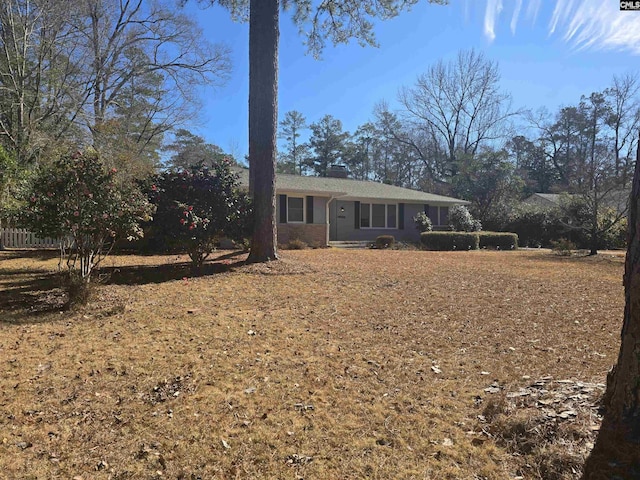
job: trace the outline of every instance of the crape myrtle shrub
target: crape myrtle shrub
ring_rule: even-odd
[[[231,171],[231,163],[225,158],[208,166],[199,165],[186,169],[172,169],[161,173],[147,180],[146,191],[152,204],[157,208],[152,222],[145,227],[148,237],[144,248],[149,251],[160,251],[187,252],[195,267],[200,267],[222,238],[227,238],[241,243],[250,234],[252,211],[249,196],[240,188],[239,175]]]
[[[450,251],[453,250],[477,250],[479,247],[479,237],[477,233],[473,232],[425,232],[421,234],[421,243],[425,249],[430,250]]]
[[[308,248],[309,246],[307,243],[299,239],[291,239],[283,248],[290,250],[303,250]]]
[[[137,187],[130,182],[118,179],[116,169],[107,170],[95,152],[77,153],[70,155],[63,155],[49,166],[41,168],[36,174],[23,220],[28,227],[39,236],[64,239],[61,245],[61,266],[66,260],[67,274],[67,290],[69,294],[69,305],[87,302],[92,273],[109,253],[118,239],[134,240],[144,235],[140,223],[150,220],[153,208]]]

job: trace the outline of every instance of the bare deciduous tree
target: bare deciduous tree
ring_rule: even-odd
[[[450,193],[445,185],[447,176],[447,164],[445,150],[439,142],[438,135],[431,126],[422,122],[417,122],[413,119],[403,118],[395,113],[391,112],[387,103],[383,101],[377,104],[374,108],[375,124],[383,137],[397,144],[400,151],[400,156],[411,163],[413,181],[409,182],[406,186],[422,188],[435,193]],[[421,163],[419,167],[413,163]]]
[[[194,116],[195,99],[192,94],[198,85],[215,85],[225,81],[230,70],[228,48],[222,45],[213,45],[204,40],[201,31],[190,18],[161,2],[148,3],[141,0],[86,0],[81,11],[82,15],[76,18],[76,28],[83,36],[85,48],[83,54],[88,60],[84,80],[90,98],[84,113],[85,124],[91,132],[94,144],[101,149],[115,148],[113,142],[104,141],[104,124],[113,118],[126,126],[125,131],[133,148],[141,155],[150,144],[157,148],[157,139],[173,127]]]
[[[0,3],[0,141],[12,152],[19,164],[26,165],[35,161],[43,150],[62,138],[72,129],[73,123],[84,102],[84,90],[79,79],[77,50],[79,46],[79,36],[67,22],[68,18],[76,14],[76,2],[72,0],[6,0]]]
[[[0,139],[23,164],[37,157],[42,148],[66,137],[76,141],[90,141],[97,150],[110,152],[109,158],[153,163],[162,135],[175,125],[193,117],[196,111],[195,86],[218,84],[226,79],[230,68],[227,47],[207,43],[192,20],[164,1],[123,0],[8,0],[0,5]]]
[[[615,164],[615,175],[622,177],[622,183],[626,185],[632,172],[633,162],[633,154],[636,148],[637,139],[635,134],[640,126],[640,101],[638,97],[640,90],[640,81],[637,74],[628,74],[613,77],[613,85],[604,92],[612,113],[607,120],[608,126],[613,130],[614,138]]]
[[[417,128],[436,138],[446,151],[450,174],[455,174],[457,170],[456,164],[460,155],[473,156],[480,147],[492,141],[505,137],[507,120],[516,113],[511,110],[510,96],[498,90],[500,77],[497,63],[487,60],[484,55],[473,50],[459,52],[456,60],[448,63],[440,61],[418,77],[415,85],[411,88],[403,87],[399,93],[399,100],[406,111],[406,118]]]

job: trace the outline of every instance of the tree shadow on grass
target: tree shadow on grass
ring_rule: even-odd
[[[233,271],[237,267],[244,265],[246,261],[238,259],[244,253],[240,251],[235,251],[216,257],[207,262],[198,269],[193,269],[191,262],[185,262],[157,265],[136,265],[104,267],[99,270],[102,284],[127,285],[135,285],[154,284],[194,277],[201,277]]]
[[[134,285],[155,284],[187,278],[208,276],[233,271],[235,267],[244,265],[245,261],[235,261],[237,262],[224,263],[218,262],[210,263],[206,263],[199,269],[193,269],[191,263],[187,262],[183,262],[165,265],[138,265],[115,267],[109,267],[101,268],[99,273],[102,279],[101,283],[119,285]]]
[[[636,479],[640,478],[640,432],[631,431],[632,426],[626,423],[622,425],[613,423],[605,414],[595,445],[585,463],[585,474],[581,480]]]
[[[45,272],[37,269],[17,268],[3,270],[0,285],[0,324],[25,324],[45,322],[51,319],[50,314],[64,311],[68,296],[62,286],[65,272]],[[240,258],[244,252],[236,251],[213,258],[196,271],[189,262],[158,265],[134,265],[115,267],[102,267],[95,272],[94,282],[99,285],[140,285],[165,282],[189,278],[213,275],[233,271],[236,267],[246,264]],[[47,260],[53,258],[58,254],[49,252],[33,252],[32,257]],[[16,252],[13,258],[24,257],[23,252]]]
[[[41,274],[37,277],[25,278],[9,282],[4,282],[0,291],[0,324],[13,324],[36,323],[46,320],[46,316],[52,313],[62,311],[65,305],[67,297],[62,287],[62,276],[58,273],[49,273],[35,272]]]
[[[59,258],[60,252],[56,249],[7,249],[3,250],[0,250],[0,262],[10,260],[21,258],[38,259],[38,260],[47,261],[55,258]]]

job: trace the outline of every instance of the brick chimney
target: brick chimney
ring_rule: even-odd
[[[348,178],[349,173],[345,165],[333,164],[329,168],[327,176],[329,177],[336,178]]]

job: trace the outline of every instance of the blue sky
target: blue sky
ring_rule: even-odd
[[[396,97],[399,87],[412,85],[418,75],[441,59],[453,59],[460,50],[474,48],[499,64],[502,89],[512,95],[514,107],[535,109],[545,106],[553,112],[558,106],[578,103],[581,95],[607,88],[614,75],[640,71],[640,12],[620,12],[618,0],[450,0],[449,5],[439,6],[423,1],[394,19],[377,23],[375,31],[380,48],[362,47],[355,42],[335,47],[328,45],[319,61],[307,54],[301,38],[287,13],[281,14],[280,27],[279,116],[290,110],[300,110],[310,123],[329,113],[342,121],[345,129],[351,132],[371,118],[374,104],[385,99],[393,109],[399,107]],[[203,110],[199,125],[190,128],[205,139],[242,158],[248,151],[248,25],[231,21],[227,12],[219,7],[200,9],[191,3],[187,10],[195,13],[207,39],[212,42],[224,42],[232,48],[233,72],[225,87],[202,89]]]

